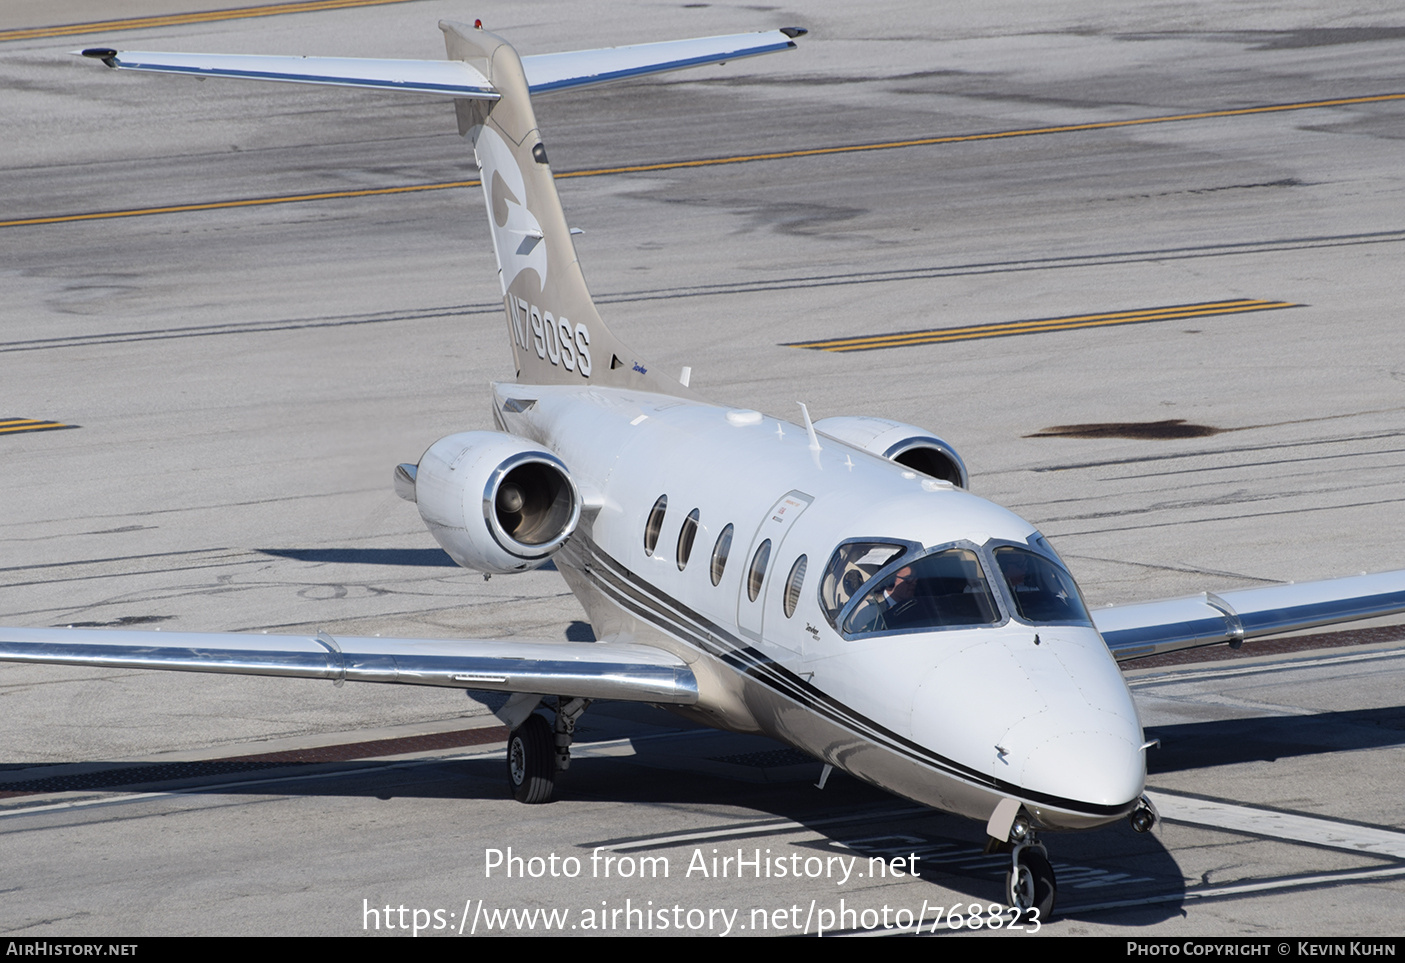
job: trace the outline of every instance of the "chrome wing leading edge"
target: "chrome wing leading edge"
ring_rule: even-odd
[[[1237,646],[1243,640],[1309,629],[1315,627],[1405,613],[1405,570],[1335,579],[1198,595],[1185,598],[1110,607],[1093,612],[1094,624],[1119,662],[1195,647],[1223,643]]]
[[[681,705],[697,703],[697,681],[688,666],[670,653],[645,645],[629,643],[496,640],[434,640],[320,635],[306,636],[84,629],[0,627],[0,661],[204,672],[298,678],[404,684]]]

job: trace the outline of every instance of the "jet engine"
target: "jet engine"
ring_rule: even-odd
[[[838,416],[814,422],[816,432],[836,440],[903,465],[916,471],[950,483],[962,489],[968,488],[969,478],[965,464],[951,445],[923,429],[883,418],[864,416]]]
[[[573,533],[581,515],[581,497],[564,463],[551,452],[523,438],[498,432],[477,431],[451,435],[433,443],[415,466],[401,465],[396,469],[396,489],[404,497],[414,500],[429,531],[458,565],[488,573],[505,574],[533,569],[547,561]]]

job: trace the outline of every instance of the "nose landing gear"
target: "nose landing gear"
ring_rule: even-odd
[[[1041,923],[1048,921],[1056,896],[1056,880],[1044,846],[1038,839],[1030,817],[1015,799],[1004,799],[992,814],[987,825],[988,838],[986,853],[1005,852],[1011,853],[1011,866],[1006,875],[1005,895],[1007,903],[1023,919],[1036,919]]]
[[[1047,921],[1054,905],[1056,894],[1056,882],[1053,869],[1046,857],[1043,845],[1035,841],[1016,845],[1012,853],[1012,865],[1006,876],[1006,899],[1010,906],[1018,912],[1022,918],[1033,917],[1042,923]]]

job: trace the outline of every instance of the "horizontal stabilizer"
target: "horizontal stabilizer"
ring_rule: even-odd
[[[641,644],[499,640],[439,640],[350,637],[202,633],[117,630],[0,628],[0,661],[220,673],[418,685],[684,705],[697,702],[697,682],[687,666],[668,652]]]
[[[1378,574],[1199,595],[1186,598],[1111,607],[1093,612],[1094,623],[1115,657],[1122,661],[1217,643],[1232,643],[1332,624],[1405,613],[1405,570]]]
[[[798,28],[785,28],[774,31],[607,48],[603,49],[525,56],[521,58],[531,94],[536,95],[553,91],[590,86],[692,67],[713,64],[795,48],[794,38],[807,32]]]
[[[162,53],[91,48],[81,52],[83,56],[100,59],[110,67],[129,70],[184,74],[199,77],[223,77],[351,87],[362,87],[495,101],[498,96],[481,73],[463,62],[313,57]]]
[[[497,100],[499,95],[481,72],[459,60],[428,61],[323,57],[266,56],[119,51],[108,48],[89,48],[80,52],[116,69],[365,88],[438,95],[477,100]],[[522,57],[531,94],[585,87],[794,48],[793,38],[806,32],[795,27],[773,31]]]

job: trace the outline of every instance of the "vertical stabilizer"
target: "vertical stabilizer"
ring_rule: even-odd
[[[500,97],[495,101],[455,99],[460,134],[470,138],[482,180],[519,382],[533,384],[596,384],[684,395],[692,393],[675,380],[658,375],[610,332],[598,315],[581,271],[530,103],[528,82],[518,53],[501,37],[464,24],[440,21],[450,59],[465,62],[486,77]]]

